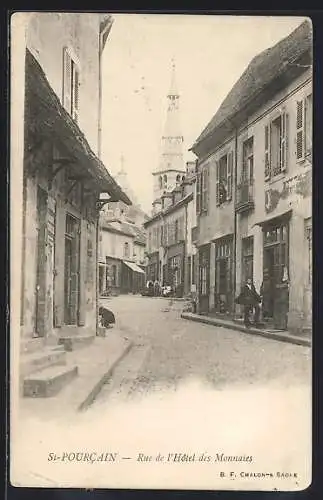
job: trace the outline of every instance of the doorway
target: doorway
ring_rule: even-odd
[[[80,286],[79,280],[80,268],[80,237],[79,232],[80,224],[79,220],[67,213],[66,218],[65,243],[65,258],[64,281],[64,322],[68,325],[74,325],[78,322]]]
[[[225,238],[227,239],[220,240],[216,242],[215,269],[215,308],[217,312],[223,313],[230,312],[232,308],[232,238]]]
[[[264,230],[263,286],[262,284],[263,304],[263,316],[265,320],[273,322],[275,328],[280,329],[287,329],[287,316],[289,308],[288,275],[288,223],[281,223],[283,224],[272,226],[267,226]]]
[[[35,292],[36,296],[35,305],[35,335],[39,337],[45,337],[46,298],[46,225],[47,213],[48,195],[45,190],[38,186],[37,191],[37,233],[36,256],[36,288]]]
[[[209,304],[210,282],[210,246],[209,244],[199,249],[199,309],[201,313],[209,313]]]

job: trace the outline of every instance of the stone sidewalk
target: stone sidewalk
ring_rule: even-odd
[[[273,330],[269,330],[252,327],[248,328],[238,322],[228,320],[220,318],[211,317],[204,315],[200,315],[188,312],[183,312],[180,316],[184,319],[229,329],[249,334],[256,335],[275,340],[310,347],[311,345],[311,340],[309,336],[296,336],[287,331]]]
[[[78,376],[64,387],[56,396],[45,398],[21,398],[20,403],[20,413],[22,418],[36,416],[41,419],[47,420],[52,418],[56,419],[61,417],[65,419],[68,415],[72,415],[79,411],[85,410],[95,399],[106,382],[112,375],[114,370],[117,365],[128,353],[133,345],[131,341],[116,327],[106,330],[106,337],[95,337],[92,344],[67,353],[67,365],[78,365]]]

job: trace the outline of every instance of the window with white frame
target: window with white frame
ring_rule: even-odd
[[[231,151],[221,157],[216,163],[216,203],[218,206],[232,199],[233,167],[233,152]]]
[[[288,150],[289,117],[289,116],[284,110],[272,119],[269,124],[265,125],[265,181],[287,170]]]
[[[78,121],[79,109],[79,97],[80,75],[80,70],[78,65],[75,59],[71,54],[70,50],[66,46],[63,49],[63,87],[62,98],[63,104],[65,108],[76,122]]]

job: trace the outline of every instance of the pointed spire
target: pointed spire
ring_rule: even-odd
[[[178,89],[176,79],[176,68],[175,61],[176,60],[172,59],[172,63],[171,82],[170,89],[168,95],[168,97],[172,96],[179,97]]]

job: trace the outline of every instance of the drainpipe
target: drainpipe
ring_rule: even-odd
[[[236,200],[236,192],[237,182],[238,160],[238,153],[237,149],[238,143],[238,132],[235,126],[235,138],[234,171],[234,260],[233,267],[234,271],[233,280],[233,309],[235,314],[235,302],[234,302],[236,291],[236,270],[237,264],[236,266],[237,258],[237,223]]]
[[[98,335],[99,331],[99,245],[100,227],[99,223],[100,215],[100,211],[101,210],[97,209],[96,224],[96,256],[95,260],[96,264],[95,269],[95,273],[96,295],[96,335]]]
[[[183,261],[184,265],[183,274],[183,295],[185,295],[185,285],[187,276],[187,264],[186,260],[187,254],[186,247],[188,240],[188,205],[186,202],[185,207],[185,231],[184,244]]]

